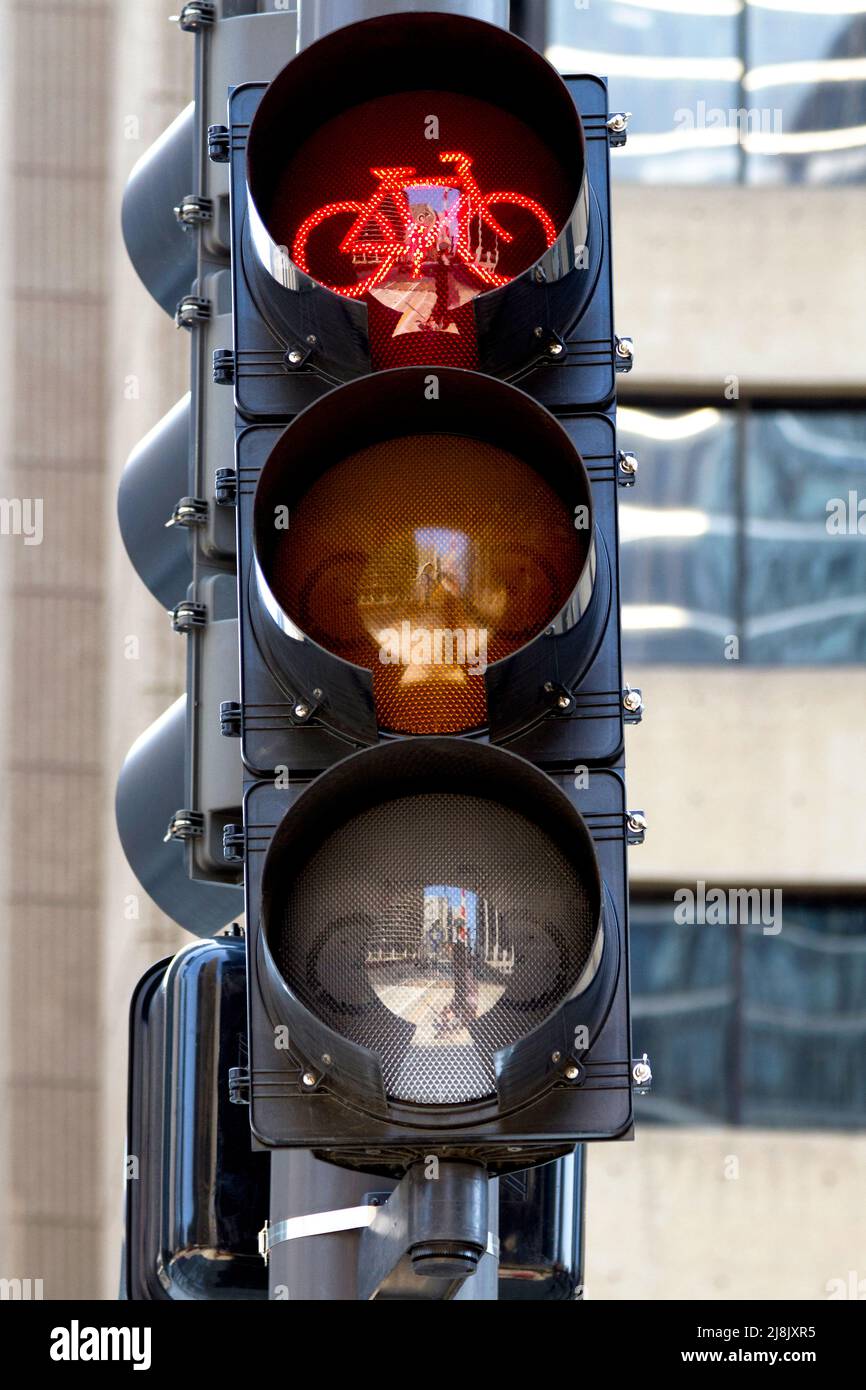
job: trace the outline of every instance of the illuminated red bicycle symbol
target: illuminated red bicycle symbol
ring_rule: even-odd
[[[399,267],[420,278],[425,261],[463,266],[487,290],[502,286],[513,277],[498,273],[498,243],[510,244],[515,237],[497,221],[490,209],[495,204],[509,204],[530,212],[540,223],[548,248],[556,238],[556,228],[547,211],[536,201],[518,192],[496,191],[483,195],[471,171],[472,159],[463,152],[440,152],[439,163],[452,167],[447,175],[420,177],[412,166],[371,168],[370,174],[380,182],[368,201],[346,200],[327,204],[309,215],[298,228],[292,248],[292,260],[305,273],[318,280],[310,268],[306,246],[311,232],[328,219],[351,212],[358,215],[339,245],[340,252],[351,256],[356,266],[372,265],[370,273],[349,285],[335,285],[320,281],[337,294],[360,298],[382,283]],[[429,201],[411,203],[409,195],[441,190],[442,208],[436,209]],[[485,229],[496,239],[494,252],[481,246]],[[456,202],[449,207],[449,194],[456,194]]]

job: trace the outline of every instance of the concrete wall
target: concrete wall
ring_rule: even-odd
[[[823,1133],[759,1132],[741,1129],[664,1131],[643,1126],[635,1143],[591,1146],[587,1174],[587,1299],[815,1300],[843,1297],[862,1280],[861,1298],[866,1297],[866,1208],[861,1198],[866,1182],[866,1139]],[[652,1339],[652,1315],[648,1311],[646,1327],[635,1332]],[[713,1324],[710,1309],[701,1321]]]

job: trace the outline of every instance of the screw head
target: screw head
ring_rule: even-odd
[[[571,697],[563,693],[557,697],[557,707],[563,710],[567,709],[572,705]]]
[[[561,1059],[561,1052],[555,1050],[551,1055],[551,1061],[554,1063],[558,1063]]]
[[[627,359],[633,357],[634,353],[634,345],[633,340],[629,337],[616,338],[616,356]]]
[[[550,356],[557,357],[563,354],[564,348],[560,342],[554,341],[549,345],[548,352]]]
[[[642,707],[642,697],[639,691],[631,689],[627,689],[623,698],[623,705],[626,710],[630,712],[638,712]]]
[[[314,1073],[307,1071],[303,1073],[301,1080],[303,1085],[307,1088],[313,1088],[317,1083],[317,1079]]]
[[[564,1075],[569,1081],[573,1081],[577,1079],[579,1075],[579,1070],[574,1064],[570,1064],[565,1068]]]
[[[301,702],[300,702],[294,706],[294,713],[295,717],[302,720],[307,718],[310,712],[309,706]]]
[[[321,1060],[323,1065],[327,1066],[331,1065],[332,1061],[332,1057],[327,1053],[322,1054]]]
[[[636,1063],[633,1067],[632,1072],[632,1076],[635,1083],[640,1086],[647,1086],[652,1080],[652,1072],[651,1067],[645,1055],[644,1058]]]
[[[303,360],[303,354],[299,348],[293,348],[288,352],[287,357],[288,362],[292,365],[299,365]]]
[[[628,827],[631,831],[636,832],[646,831],[647,827],[647,820],[644,814],[640,812],[633,812],[628,815]]]
[[[317,342],[317,338],[315,334],[310,334],[306,336],[306,341],[309,346],[315,346]]]
[[[622,472],[631,475],[636,475],[638,471],[638,460],[635,454],[631,452],[620,452],[618,459],[619,467]]]

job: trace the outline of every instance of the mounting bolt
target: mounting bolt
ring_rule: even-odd
[[[292,348],[287,354],[287,360],[290,365],[295,366],[300,365],[304,359],[304,355],[299,348]]]
[[[626,686],[622,700],[623,707],[626,712],[633,715],[638,715],[642,713],[644,705],[643,704],[642,693],[640,689]]]
[[[307,1071],[302,1074],[301,1080],[304,1087],[308,1088],[314,1088],[317,1083],[317,1078],[314,1073],[310,1071]]]
[[[652,1072],[650,1063],[647,1054],[645,1052],[641,1058],[634,1062],[632,1068],[632,1078],[635,1085],[639,1090],[646,1091],[652,1086]]]
[[[297,719],[304,720],[308,718],[310,714],[310,707],[301,701],[294,706],[294,714]]]
[[[567,1066],[564,1070],[564,1074],[567,1080],[574,1081],[579,1078],[579,1068],[572,1063]]]
[[[551,1061],[555,1064],[561,1061],[562,1054],[558,1051],[554,1051],[551,1055]]]
[[[639,466],[637,455],[630,451],[619,451],[617,455],[617,463],[621,476],[620,481],[622,486],[633,486],[637,475]]]
[[[562,355],[565,350],[563,344],[556,340],[549,345],[548,350],[549,355],[555,357]]]

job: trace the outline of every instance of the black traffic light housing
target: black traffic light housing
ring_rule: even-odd
[[[227,828],[227,852],[246,863],[251,1122],[258,1145],[307,1147],[336,1163],[398,1175],[423,1152],[484,1162],[495,1173],[529,1166],[567,1152],[580,1140],[629,1137],[632,1124],[628,975],[626,846],[643,838],[642,820],[627,812],[622,770],[623,722],[638,717],[624,687],[620,658],[617,488],[633,483],[633,470],[616,449],[614,375],[632,366],[631,344],[613,329],[608,148],[624,139],[607,111],[606,85],[597,77],[560,78],[538,55],[510,34],[458,16],[404,14],[341,29],[295,58],[271,84],[244,84],[231,93],[228,127],[211,131],[212,158],[230,160],[234,339],[214,360],[215,380],[234,386],[237,421],[238,580],[242,682],[240,702],[225,706],[224,733],[240,735],[245,771],[244,825]],[[274,950],[277,883],[284,889],[371,791],[414,779],[417,788],[497,779],[506,765],[514,787],[544,787],[545,818],[587,849],[582,866],[599,893],[592,975],[570,976],[547,1016],[489,1056],[496,1082],[483,1097],[457,1103],[409,1103],[389,1094],[375,1046],[341,1032],[320,1005],[329,988],[310,993]],[[559,619],[486,673],[488,717],[482,728],[445,736],[389,734],[377,717],[370,672],[315,643],[279,607],[268,579],[268,517],[279,504],[288,511],[323,467],[373,437],[409,429],[423,386],[433,380],[448,432],[506,440],[542,468],[550,465],[541,439],[570,454],[589,516],[592,561],[568,607],[571,622]],[[397,365],[371,332],[370,303],[325,287],[291,259],[291,237],[277,241],[271,215],[281,169],[331,117],[401,91],[408,68],[400,53],[419,65],[413,83],[483,97],[514,112],[554,149],[573,186],[555,238],[507,282],[471,299],[476,358],[472,374],[442,348],[447,332],[427,334],[432,360],[419,360],[417,343],[406,349],[409,366]],[[380,1017],[375,991],[357,959],[352,986],[363,995],[344,1005]],[[363,200],[350,189],[351,215]],[[307,962],[314,975],[319,943]]]

